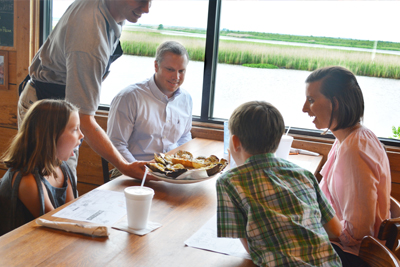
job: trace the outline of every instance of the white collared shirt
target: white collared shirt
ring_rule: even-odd
[[[162,153],[167,152],[192,139],[190,130],[192,126],[192,109],[193,105],[191,96],[186,90],[179,88],[170,99],[160,91],[155,83],[154,76],[144,81],[131,85],[126,88],[116,95],[111,102],[107,129],[107,133],[111,141],[128,162],[133,162],[137,160],[142,160],[147,161],[153,159],[155,153]]]

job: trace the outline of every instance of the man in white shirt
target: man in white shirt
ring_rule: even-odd
[[[154,153],[167,152],[190,140],[191,140],[192,112],[192,99],[189,93],[180,87],[184,81],[187,65],[189,61],[187,51],[180,43],[173,41],[168,41],[161,44],[157,49],[155,63],[155,74],[149,79],[129,86],[115,96],[111,103],[109,112],[107,133],[114,145],[128,162],[149,161],[153,159]]]

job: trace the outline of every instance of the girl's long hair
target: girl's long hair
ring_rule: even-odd
[[[52,174],[56,177],[56,167],[60,165],[61,161],[56,157],[56,148],[57,140],[63,132],[69,120],[71,113],[78,110],[75,106],[68,102],[63,100],[52,100],[46,99],[35,102],[28,111],[17,134],[6,151],[1,158],[1,162],[9,168],[21,171],[22,175],[26,175],[34,172],[36,167],[40,175],[45,176]]]

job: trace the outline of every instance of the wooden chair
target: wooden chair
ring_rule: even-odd
[[[382,222],[380,228],[378,235],[378,239],[386,241],[386,247],[391,251],[398,257],[400,257],[400,250],[398,245],[400,238],[400,203],[395,199],[392,196],[390,200],[390,205],[391,219],[387,219]]]
[[[102,162],[102,166],[103,176],[104,183],[106,183],[121,175],[123,174],[119,171],[119,170],[115,168],[110,170],[108,161],[103,158],[101,158]]]
[[[399,218],[400,216],[400,202],[395,199],[396,198],[390,197],[390,206],[391,218]]]
[[[110,181],[110,175],[109,170],[108,161],[101,157],[102,162],[102,166],[103,176],[104,183],[106,183]]]
[[[400,267],[400,261],[388,248],[381,244],[378,240],[371,236],[365,236],[362,241],[359,253],[359,257],[372,267]]]

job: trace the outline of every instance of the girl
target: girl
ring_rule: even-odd
[[[61,100],[44,100],[34,103],[27,113],[17,134],[0,161],[9,168],[0,182],[0,213],[2,218],[0,222],[0,236],[72,200],[77,197],[77,191],[75,178],[65,161],[73,154],[73,149],[79,145],[83,135],[80,131],[78,109],[68,102]]]
[[[341,258],[343,266],[368,266],[358,256],[360,246],[362,238],[367,235],[377,237],[381,222],[389,217],[391,182],[391,177],[388,159],[384,148],[375,134],[360,123],[364,112],[364,104],[362,92],[353,73],[343,67],[325,67],[317,70],[310,74],[306,81],[306,100],[302,111],[313,117],[313,122],[318,129],[330,129],[336,139],[332,147],[325,164],[321,171],[322,179],[319,185],[330,203],[335,210],[342,226],[341,234],[338,240],[332,240],[333,246]]]

